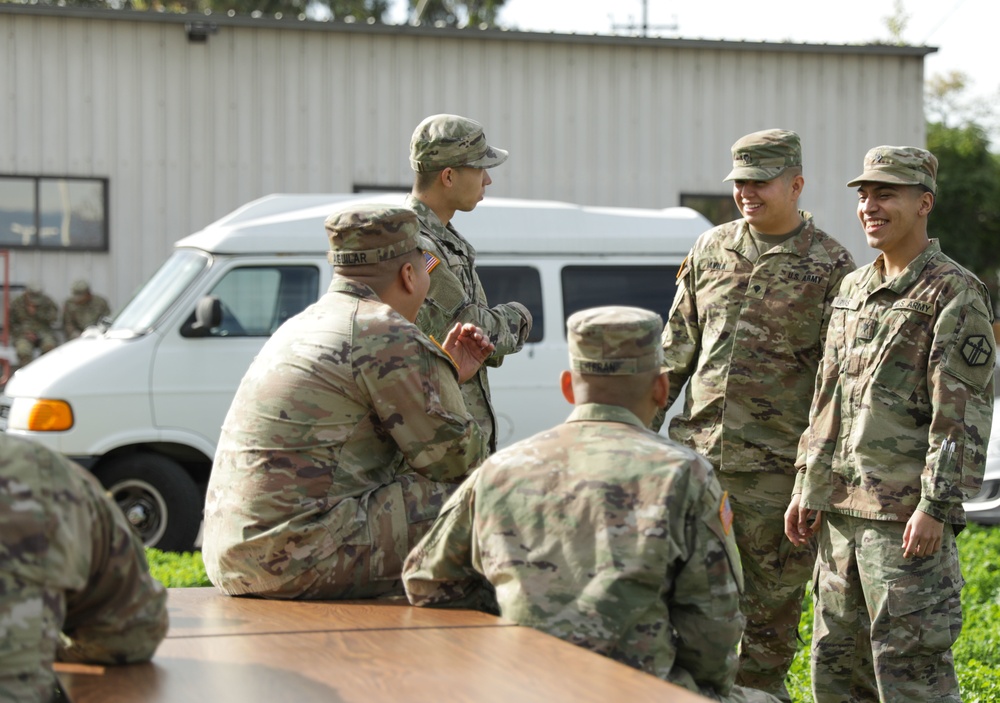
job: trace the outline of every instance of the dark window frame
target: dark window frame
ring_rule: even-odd
[[[24,174],[0,173],[0,181],[30,181],[32,185],[32,194],[33,202],[28,204],[33,211],[33,223],[34,231],[31,244],[20,244],[12,242],[3,242],[0,246],[7,249],[27,251],[60,252],[108,252],[110,248],[110,181],[109,177],[38,174]],[[101,204],[103,215],[100,231],[100,243],[96,245],[42,245],[40,235],[42,223],[41,194],[43,183],[60,181],[100,183],[101,191]]]
[[[731,192],[726,194],[714,193],[680,193],[680,205],[696,210],[706,217],[714,225],[720,225],[742,217]],[[718,206],[728,210],[725,214],[713,216],[713,212],[708,211],[703,207],[697,206],[691,202],[698,199],[705,200],[718,201]]]

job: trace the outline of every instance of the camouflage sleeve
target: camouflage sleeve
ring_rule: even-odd
[[[988,293],[981,287],[963,290],[946,306],[937,319],[928,366],[932,413],[928,438],[929,450],[921,482],[921,499],[917,509],[943,521],[953,507],[976,493],[981,487],[985,465],[985,454],[991,427],[994,394],[995,342],[991,325],[992,316]]]
[[[68,593],[63,641],[57,656],[61,661],[92,662],[115,664],[148,661],[167,632],[166,589],[150,575],[143,547],[121,511],[93,477],[75,465],[71,465],[88,497],[87,501],[92,511],[89,539],[90,565],[88,582],[81,591]]]
[[[38,312],[39,319],[47,325],[50,326],[54,325],[58,317],[59,312],[59,308],[53,300],[46,298],[39,307]]]
[[[733,532],[731,507],[714,474],[709,473],[709,480],[703,493],[691,507],[686,517],[685,536],[688,557],[673,573],[673,587],[669,605],[672,623],[678,639],[676,664],[688,672],[700,686],[710,688],[725,696],[733,685],[738,664],[737,647],[742,635],[745,620],[739,609],[739,596],[742,585],[742,570]]]
[[[474,544],[474,504],[477,472],[472,474],[449,499],[429,531],[409,554],[404,564],[402,577],[408,599],[413,605],[471,608],[497,613],[498,609],[492,587],[475,567],[473,561],[476,550]]]
[[[692,253],[684,260],[677,274],[677,290],[662,335],[662,344],[664,351],[664,364],[667,369],[670,387],[667,409],[674,403],[694,369],[701,341],[701,336],[695,292],[695,278]],[[650,425],[654,431],[659,431],[665,419],[665,409],[659,409]]]
[[[370,395],[376,413],[402,453],[407,464],[418,473],[434,481],[458,481],[487,456],[488,446],[485,437],[477,423],[467,411],[454,367],[446,354],[414,330],[415,336],[404,346],[385,355],[392,362],[359,365],[359,370]]]

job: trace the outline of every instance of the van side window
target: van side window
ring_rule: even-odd
[[[268,337],[285,321],[318,299],[319,271],[315,266],[296,266],[260,266],[235,268],[227,273],[212,290],[210,295],[219,301],[222,315],[220,324],[210,329],[209,336]]]
[[[527,307],[533,318],[532,328],[527,340],[528,344],[542,341],[544,334],[544,323],[540,277],[538,269],[526,266],[499,266],[479,265],[476,269],[490,305],[509,302],[518,302]]]
[[[665,322],[676,291],[676,277],[678,266],[613,265],[609,266],[567,266],[562,269],[564,328],[565,335],[565,320],[576,311],[592,307],[610,305],[622,305],[644,308],[659,313]]]

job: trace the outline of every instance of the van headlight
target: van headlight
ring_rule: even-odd
[[[24,430],[42,432],[68,431],[74,424],[73,415],[71,407],[66,401],[49,399],[14,398],[9,413],[7,429]]]

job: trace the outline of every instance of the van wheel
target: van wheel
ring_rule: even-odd
[[[146,547],[153,547],[165,551],[192,551],[199,531],[203,505],[203,499],[197,485],[178,463],[166,457],[150,453],[138,453],[119,457],[96,469],[95,475],[112,496]]]

